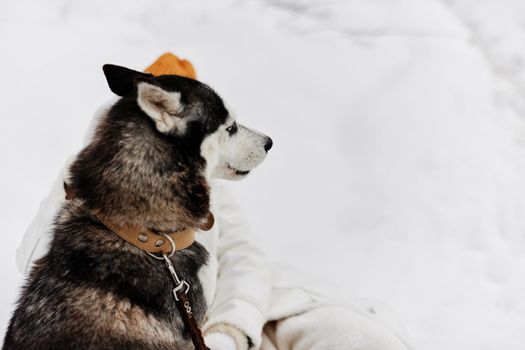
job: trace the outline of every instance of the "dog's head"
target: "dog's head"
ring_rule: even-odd
[[[263,161],[272,145],[272,140],[267,136],[239,124],[218,95],[208,86],[195,80],[174,75],[156,76],[113,65],[104,65],[104,72],[110,89],[121,98],[100,122],[92,142],[85,148],[71,167],[71,180],[75,190],[88,207],[102,211],[116,221],[129,221],[129,216],[133,215],[137,223],[157,227],[162,219],[178,217],[177,226],[194,224],[205,216],[209,207],[208,182],[210,178],[238,179],[245,176]],[[163,225],[173,229],[174,222]]]
[[[201,142],[200,149],[200,154],[206,161],[206,176],[230,179],[237,179],[246,175],[264,160],[272,145],[272,139],[261,133],[237,123],[233,114],[228,110],[223,101],[210,87],[195,80],[173,75],[155,77],[148,74],[113,65],[104,65],[104,72],[111,90],[119,96],[136,96],[137,103],[145,114],[154,121],[158,132],[170,137],[179,138],[192,137]]]

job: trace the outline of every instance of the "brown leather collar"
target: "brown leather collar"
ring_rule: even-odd
[[[159,253],[170,254],[173,248],[170,241],[164,236],[153,231],[153,230],[133,225],[115,226],[104,221],[97,215],[98,220],[114,233],[129,243],[144,251],[152,253]],[[184,249],[190,246],[195,240],[195,230],[187,228],[180,231],[165,234],[172,239],[175,245],[175,251]]]
[[[99,221],[111,231],[129,243],[142,250],[153,254],[158,253],[170,254],[173,248],[171,242],[162,234],[152,229],[130,224],[122,225],[114,225],[103,219],[98,215],[94,214]],[[172,239],[175,246],[175,252],[184,249],[192,245],[195,240],[195,234],[196,230],[193,228],[186,228],[179,231],[164,234]],[[209,211],[206,223],[198,229],[205,231],[210,230],[214,224],[214,215]],[[64,187],[66,194],[66,199],[74,199],[76,196],[71,187],[64,183]]]

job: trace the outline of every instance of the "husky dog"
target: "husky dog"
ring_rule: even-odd
[[[204,223],[209,213],[209,179],[213,177],[232,179],[242,178],[263,161],[272,145],[270,138],[237,123],[220,98],[211,88],[195,80],[169,75],[157,77],[114,65],[104,65],[104,72],[111,90],[121,97],[100,120],[90,144],[84,148],[71,165],[68,185],[75,193],[74,199],[66,202],[56,217],[49,253],[34,264],[6,333],[3,350],[43,349],[129,349],[193,349],[172,295],[173,286],[164,265],[110,231],[98,218],[120,225],[128,223],[165,232],[191,227],[196,229]],[[207,262],[208,252],[196,241],[189,248],[176,252],[171,260],[180,277],[190,283],[194,317],[200,325],[207,311],[202,287],[197,277],[200,268]]]

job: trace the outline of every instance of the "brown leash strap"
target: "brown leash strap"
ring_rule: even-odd
[[[205,343],[202,332],[195,319],[193,313],[192,305],[188,295],[191,286],[184,280],[180,280],[171,261],[167,255],[163,254],[162,257],[175,285],[173,291],[173,295],[177,306],[182,316],[186,328],[192,340],[195,350],[209,350]]]
[[[201,330],[197,324],[193,316],[192,305],[188,296],[185,292],[179,290],[178,294],[178,301],[175,302],[183,318],[186,328],[189,333],[192,340],[194,346],[196,350],[209,350],[205,343]]]

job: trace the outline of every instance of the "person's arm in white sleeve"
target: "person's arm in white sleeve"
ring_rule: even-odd
[[[51,240],[51,233],[53,221],[65,199],[64,182],[67,176],[69,170],[69,166],[75,157],[71,156],[67,161],[57,178],[50,193],[40,204],[37,214],[27,229],[21,243],[16,252],[16,261],[19,272],[28,273],[32,262],[45,255],[49,249],[49,244]],[[99,108],[93,117],[87,131],[84,136],[84,145],[87,145],[94,133],[95,127],[99,120],[105,113],[118,99],[113,98]]]
[[[68,161],[58,176],[49,195],[41,202],[36,216],[26,230],[21,243],[17,249],[16,254],[16,263],[19,271],[25,274],[28,273],[32,262],[45,255],[49,249],[49,245],[52,235],[51,233],[53,221],[65,199],[64,181],[69,161]]]
[[[219,249],[218,254],[219,270],[215,297],[208,313],[208,319],[204,327],[207,336],[216,333],[226,333],[235,339],[237,350],[243,350],[249,348],[259,348],[261,341],[262,329],[266,320],[266,315],[271,293],[271,271],[266,257],[254,239],[250,234],[247,226],[243,219],[241,211],[232,193],[227,190],[223,185],[219,185],[217,189],[215,216],[219,225]]]

